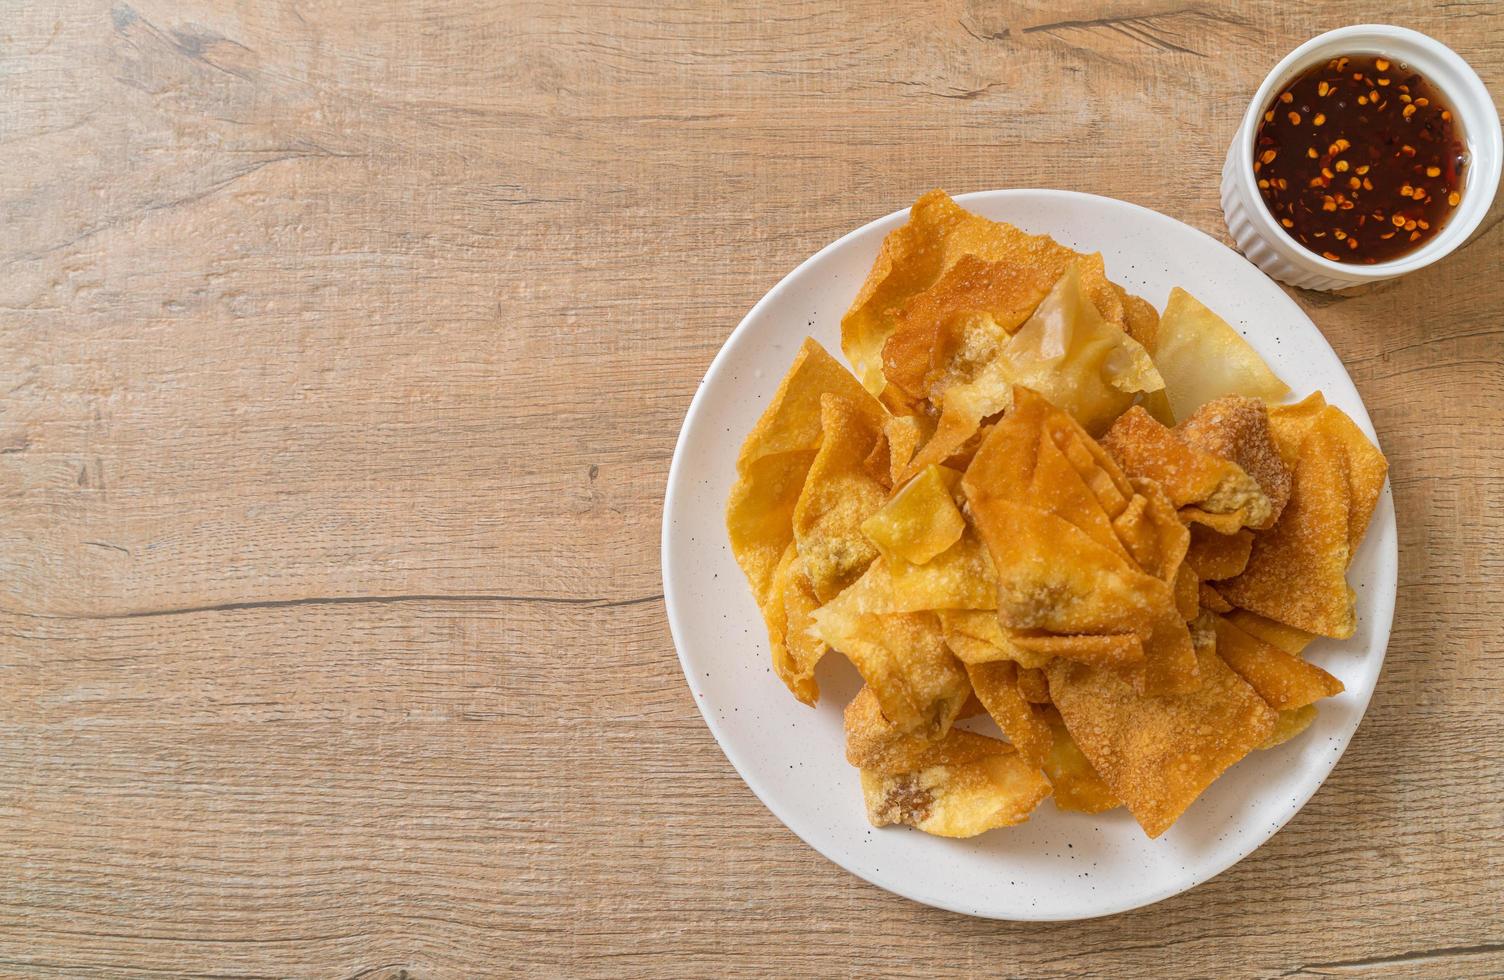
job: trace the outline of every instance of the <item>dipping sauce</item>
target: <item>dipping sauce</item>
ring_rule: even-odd
[[[1460,202],[1468,157],[1454,112],[1431,84],[1404,64],[1371,55],[1335,58],[1302,74],[1275,97],[1261,119],[1254,150],[1254,168],[1258,189],[1269,211],[1295,240],[1312,252],[1342,263],[1371,264],[1400,257],[1422,246],[1440,230]]]

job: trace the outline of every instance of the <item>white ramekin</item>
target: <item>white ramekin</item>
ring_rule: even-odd
[[[1332,290],[1394,278],[1433,263],[1465,242],[1488,212],[1498,186],[1504,149],[1498,113],[1483,83],[1469,65],[1445,45],[1413,30],[1387,25],[1356,25],[1327,32],[1300,45],[1273,68],[1257,91],[1230,146],[1223,171],[1221,197],[1226,223],[1240,250],[1264,272],[1294,286],[1319,290]],[[1449,101],[1460,122],[1469,157],[1461,203],[1438,234],[1417,251],[1397,259],[1371,265],[1351,265],[1328,260],[1304,248],[1281,228],[1261,200],[1252,166],[1254,145],[1259,121],[1268,104],[1286,84],[1313,65],[1340,55],[1377,55],[1408,66],[1431,82]]]

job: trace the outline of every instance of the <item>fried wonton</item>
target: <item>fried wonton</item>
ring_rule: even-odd
[[[780,677],[800,700],[813,705],[818,696],[812,670],[824,646],[802,635],[808,612],[802,596],[810,584],[802,563],[795,564],[795,513],[810,470],[824,443],[821,404],[827,394],[841,399],[864,424],[880,424],[887,414],[841,365],[812,340],[805,341],[765,412],[743,444],[737,462],[738,477],[728,502],[727,527],[733,554],[746,575],[769,632],[774,663]],[[787,640],[791,619],[801,635]],[[785,600],[795,596],[791,612]]]
[[[1301,444],[1318,418],[1328,406],[1323,394],[1319,390],[1296,403],[1276,405],[1269,407],[1269,426],[1277,447],[1287,467],[1292,470],[1298,460]]]
[[[1209,615],[1216,631],[1218,656],[1276,710],[1293,710],[1342,692],[1345,688],[1340,681],[1322,669],[1255,637],[1222,617]]]
[[[1300,708],[1280,711],[1271,734],[1257,748],[1262,749],[1270,749],[1292,739],[1306,730],[1315,719],[1318,713],[1315,704],[1310,704]]]
[[[890,471],[890,484],[897,487],[901,484],[915,454],[928,437],[933,425],[921,417],[900,415],[890,417],[885,424],[885,434],[889,449]]]
[[[954,498],[963,474],[937,465],[928,467],[906,483],[876,512],[862,524],[862,531],[890,561],[898,559],[914,564],[926,563],[956,543],[967,528],[965,520]]]
[[[886,415],[881,405],[857,383],[855,378],[814,341],[807,338],[764,413],[743,444],[737,462],[738,479],[729,499],[727,521],[732,550],[760,605],[767,603],[774,573],[794,535],[793,512],[822,440],[821,398],[828,393],[841,396],[872,422],[880,424]]]
[[[1043,764],[1043,769],[1052,786],[1055,805],[1062,810],[1090,813],[1101,813],[1123,804],[1094,769],[1066,728],[1058,712],[1051,707],[1046,714],[1051,733],[1051,745]]]
[[[933,736],[946,732],[972,691],[963,666],[947,648],[938,619],[930,612],[894,612],[893,583],[885,561],[878,557],[857,582],[812,614],[815,632],[823,641],[849,658],[880,701],[884,716],[903,729]]]
[[[1080,263],[1072,263],[1032,315],[1005,344],[999,363],[1007,365],[1009,383],[1031,388],[1074,417],[1089,433],[1101,433],[1140,393],[1157,391],[1165,386],[1147,351],[1116,323],[1104,318],[1087,296]]]
[[[966,255],[1010,269],[1038,269],[1052,283],[1078,254],[1045,236],[1030,235],[1011,225],[994,222],[964,210],[942,191],[936,190],[922,196],[911,208],[909,221],[886,236],[871,271],[842,322],[842,348],[864,386],[875,394],[881,394],[887,382],[883,374],[883,347],[894,330],[897,311],[910,298],[932,287]],[[1089,296],[1105,318],[1120,324],[1125,320],[1122,297],[1104,277],[1086,284]]]
[[[1387,463],[1345,414],[1328,405],[1309,420],[1299,446],[1290,501],[1277,525],[1256,537],[1247,568],[1241,574],[1218,585],[1218,592],[1235,606],[1307,632],[1339,638],[1351,636],[1355,630],[1354,597],[1344,578],[1356,543],[1361,540],[1381,491]]]
[[[1026,387],[1016,389],[1014,410],[998,423],[962,479],[973,521],[991,554],[997,575],[999,619],[1014,644],[1067,657],[1078,646],[1085,662],[1135,660],[1163,615],[1175,609],[1172,588],[1189,537],[1164,504],[1146,497],[1072,418]]]
[[[1223,320],[1179,287],[1173,289],[1159,321],[1151,354],[1163,379],[1170,407],[1175,419],[1186,419],[1203,404],[1221,396],[1235,394],[1272,401],[1282,398],[1289,390],[1246,341]]]
[[[974,255],[962,256],[931,288],[915,295],[894,310],[894,329],[883,346],[883,366],[888,385],[883,397],[917,414],[935,389],[973,378],[979,369],[1000,353],[1001,344],[1027,320],[1060,277],[1053,265],[1018,266],[1003,262],[988,262]]]
[[[1230,535],[1221,534],[1201,524],[1190,525],[1190,540],[1186,561],[1202,579],[1214,581],[1235,577],[1246,568],[1251,553],[1254,537],[1251,531],[1241,529]]]
[[[960,660],[967,664],[993,662],[999,660],[1017,660],[1020,654],[1004,635],[995,611],[977,610],[941,610],[936,612],[946,644]],[[1041,657],[1040,664],[1048,661]]]
[[[982,338],[967,345],[969,372],[938,382],[934,390],[942,410],[935,434],[916,458],[916,464],[939,461],[957,450],[975,433],[983,420],[1010,408],[1013,385],[1029,387],[1072,416],[1090,432],[1101,432],[1140,393],[1158,390],[1163,385],[1147,352],[1117,324],[1106,320],[1088,298],[1083,285],[1083,261],[1072,263],[1025,323],[1012,333],[988,317],[973,318],[966,330],[969,338]],[[970,360],[971,348],[977,348],[976,361]],[[1100,266],[1100,257],[1092,257],[1094,267]]]
[[[1190,628],[1179,609],[1172,606],[1157,619],[1152,633],[1144,643],[1144,656],[1141,674],[1133,674],[1135,686],[1149,695],[1165,695],[1185,693],[1197,689],[1201,682],[1199,665]]]
[[[894,611],[906,612],[952,610],[992,610],[996,608],[997,594],[996,576],[989,553],[974,530],[968,527],[954,545],[924,564],[912,564],[899,558],[886,564],[892,583]]]
[[[1051,703],[1049,694],[1047,676],[1043,669],[1035,667],[1025,667],[1021,663],[1018,672],[1018,686],[1020,694],[1025,700],[1033,704],[1046,705]]]
[[[1264,520],[1250,525],[1256,529],[1266,529],[1277,520],[1288,500],[1292,481],[1291,469],[1286,466],[1271,432],[1268,410],[1262,401],[1239,395],[1229,395],[1208,401],[1175,428],[1175,435],[1193,449],[1234,462],[1253,478],[1270,501],[1270,512]]]
[[[1042,766],[1054,740],[1042,708],[1023,698],[1018,687],[1018,666],[1013,661],[1003,660],[990,663],[968,664],[966,668],[976,695],[1007,738],[1025,760],[1035,767]]]
[[[1114,793],[1123,800],[1150,838],[1161,835],[1218,775],[1264,741],[1273,729],[1276,712],[1240,677],[1223,663],[1210,644],[1196,649],[1201,684],[1192,692],[1159,697],[1142,694],[1119,672],[1060,660],[1048,668],[1051,695],[1068,729],[1084,755]]]
[[[1244,631],[1288,653],[1298,655],[1315,639],[1315,634],[1283,624],[1243,609],[1234,609],[1225,617]]]
[[[1349,513],[1349,547],[1354,553],[1364,537],[1387,475],[1387,460],[1349,416],[1333,406],[1328,405],[1318,391],[1297,404],[1277,406],[1270,410],[1270,424],[1281,453],[1292,470],[1305,436],[1314,429],[1324,430],[1341,444],[1348,459],[1352,492]]]
[[[1272,502],[1257,480],[1235,461],[1197,448],[1186,442],[1177,431],[1164,427],[1138,405],[1122,414],[1102,438],[1102,444],[1127,473],[1159,483],[1185,519],[1208,523],[1208,515],[1227,518],[1226,524],[1214,522],[1235,531],[1240,526],[1267,527],[1274,512]]]
[[[863,523],[883,507],[889,493],[887,460],[874,460],[874,452],[884,441],[881,422],[863,411],[859,403],[831,393],[821,398],[822,439],[793,513],[793,528],[799,556],[817,597],[828,602],[858,578],[879,551],[863,532]]]
[[[791,543],[775,574],[771,599],[762,608],[769,634],[773,665],[778,676],[799,700],[812,706],[818,701],[819,691],[814,678],[815,669],[829,647],[813,633],[811,614],[819,604],[794,547]]]
[[[934,740],[904,731],[884,717],[878,699],[870,688],[864,688],[846,709],[847,759],[861,771],[861,783],[870,822],[875,826],[901,824],[946,837],[970,837],[993,828],[1021,823],[1050,792],[1050,785],[1037,767],[1027,762],[1012,745],[957,728]]]
[[[863,768],[860,778],[869,821],[879,827],[894,824],[909,826],[937,836],[956,838],[972,837],[992,829],[1019,824],[1051,793],[1050,784],[1041,771],[1024,760],[1013,747],[996,739],[956,729],[929,750],[917,770],[891,774]]]
[[[1228,613],[1233,611],[1233,607],[1218,593],[1213,585],[1203,582],[1199,584],[1198,601],[1200,608],[1217,613]]]
[[[846,707],[843,714],[847,761],[856,768],[869,768],[884,772],[901,772],[916,768],[921,757],[936,742],[934,737],[908,729],[889,720],[883,713],[879,699],[870,685],[864,685]]]

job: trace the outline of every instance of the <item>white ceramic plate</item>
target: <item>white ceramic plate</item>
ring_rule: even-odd
[[[1148,840],[1125,810],[1094,816],[1060,812],[1047,800],[1027,823],[958,842],[903,828],[871,828],[865,817],[857,774],[843,759],[842,708],[860,686],[854,670],[838,654],[826,657],[818,676],[823,699],[812,709],[796,702],[772,672],[762,620],[727,543],[723,517],[739,445],[765,407],[806,334],[840,357],[839,320],[864,279],[885,234],[907,220],[907,210],[876,220],[826,247],[782,280],[739,324],[713,362],[688,412],[670,469],[664,513],[662,561],[667,613],[686,678],[703,715],[727,756],[754,792],[791,830],[832,861],[882,888],[934,906],[978,916],[1020,920],[1066,920],[1110,914],[1162,900],[1215,876],[1269,839],[1311,797],[1342,755],[1369,702],[1387,646],[1396,590],[1397,540],[1392,499],[1387,486],[1348,578],[1358,594],[1358,630],[1350,640],[1314,642],[1306,655],[1344,681],[1346,693],[1321,703],[1319,718],[1303,735],[1273,750],[1254,754],[1228,771],[1159,840]],[[1080,251],[1102,251],[1110,277],[1162,309],[1172,286],[1181,284],[1241,331],[1299,397],[1319,388],[1373,437],[1369,416],[1341,363],[1312,322],[1282,290],[1239,255],[1194,228],[1139,206],[1087,194],[1042,190],[1004,190],[957,197],[971,211],[1053,237]]]

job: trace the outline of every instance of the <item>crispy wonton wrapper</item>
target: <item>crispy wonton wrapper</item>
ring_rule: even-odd
[[[887,382],[883,374],[883,346],[894,330],[896,311],[909,299],[933,286],[966,255],[1010,268],[1039,270],[1053,283],[1078,254],[1045,236],[1030,235],[1011,225],[994,222],[964,210],[942,191],[936,190],[923,195],[911,208],[909,222],[888,234],[863,286],[842,320],[842,348],[864,386],[875,394],[881,394]],[[1085,286],[1103,317],[1122,325],[1125,319],[1122,296],[1103,276]]]
[[[1052,792],[1047,778],[1006,743],[967,731],[954,730],[932,749],[921,768],[913,772],[888,774],[862,769],[860,777],[869,820],[875,827],[900,823],[940,837],[967,838],[992,829],[1019,824]]]
[[[1292,739],[1306,730],[1315,719],[1318,713],[1315,705],[1311,704],[1295,709],[1279,711],[1272,733],[1257,747],[1262,750],[1273,748]]]
[[[775,574],[772,597],[762,610],[770,638],[770,647],[774,668],[779,677],[799,700],[813,707],[820,694],[814,676],[815,669],[828,649],[827,645],[814,634],[811,615],[819,603],[805,574],[795,548],[791,542]]]
[[[1285,711],[1303,707],[1320,699],[1341,693],[1345,688],[1339,680],[1320,668],[1257,638],[1222,617],[1209,615],[1216,631],[1218,656],[1276,710]]]
[[[1016,266],[1003,262],[987,262],[974,255],[962,256],[931,288],[913,296],[894,311],[894,327],[883,347],[883,366],[888,385],[884,390],[885,399],[915,415],[922,411],[923,403],[933,398],[934,389],[970,379],[979,368],[998,354],[1002,343],[1022,326],[1060,277],[1053,265]]]
[[[1018,686],[1020,694],[1025,700],[1033,704],[1046,705],[1052,704],[1049,694],[1047,675],[1042,668],[1027,667],[1020,665],[1018,672]]]
[[[1062,810],[1090,813],[1100,813],[1121,806],[1122,802],[1093,768],[1066,728],[1057,710],[1049,708],[1046,715],[1051,731],[1052,743],[1043,765],[1044,771],[1052,786],[1055,805]]]
[[[971,837],[993,828],[1021,823],[1050,793],[1050,785],[1038,768],[1025,761],[1015,748],[995,739],[955,728],[935,741],[897,730],[882,715],[877,699],[866,687],[848,707],[845,715],[848,760],[858,767],[869,820],[875,826],[901,824],[944,837]]]
[[[862,529],[886,560],[893,591],[893,612],[996,608],[996,581],[991,559],[975,532],[968,526],[956,502],[962,474],[946,467],[931,466],[906,484],[884,506],[864,522]]]
[[[1290,654],[1299,655],[1315,638],[1315,634],[1291,627],[1243,609],[1233,609],[1227,616],[1228,620],[1244,631]]]
[[[1198,601],[1200,608],[1217,613],[1227,613],[1232,612],[1234,608],[1216,590],[1212,584],[1202,582],[1199,586]]]
[[[1258,531],[1273,526],[1288,501],[1292,482],[1292,471],[1284,463],[1271,429],[1268,410],[1262,401],[1239,395],[1228,395],[1207,402],[1174,428],[1176,436],[1195,450],[1229,460],[1240,467],[1253,478],[1270,502],[1270,512],[1264,520],[1250,525]]]
[[[863,531],[863,523],[885,505],[889,490],[887,461],[877,451],[885,441],[881,423],[862,410],[860,403],[829,393],[821,398],[822,439],[793,513],[793,527],[798,554],[815,593],[821,601],[829,601],[856,580],[879,552]]]
[[[1052,698],[1073,738],[1091,764],[1115,794],[1121,797],[1150,838],[1161,835],[1214,779],[1266,739],[1274,728],[1276,712],[1240,677],[1222,662],[1210,644],[1196,649],[1201,683],[1193,692],[1168,696],[1144,696],[1116,670],[1089,667],[1059,659],[1048,670]]]
[[[932,386],[930,394],[942,410],[935,434],[916,457],[913,467],[939,461],[953,454],[975,434],[984,419],[1010,408],[1014,386],[1027,386],[1073,417],[1090,432],[1099,433],[1142,392],[1156,391],[1163,385],[1148,353],[1118,323],[1107,320],[1087,297],[1084,268],[1100,274],[1100,255],[1073,262],[1026,322],[1012,333],[988,316],[972,317],[963,327],[967,341],[955,366]]]
[[[1290,478],[1269,435],[1262,404],[1239,402],[1236,409],[1221,400],[1204,416],[1199,413],[1188,422],[1194,429],[1167,429],[1138,405],[1120,416],[1101,442],[1128,474],[1157,481],[1180,510],[1181,518],[1207,524],[1227,534],[1243,526],[1266,528],[1273,524],[1288,497]],[[1269,482],[1268,490],[1241,462],[1256,466]]]
[[[1190,528],[1190,540],[1186,561],[1203,580],[1216,581],[1236,576],[1246,568],[1251,553],[1254,537],[1253,532],[1241,529],[1230,535],[1221,534],[1201,524],[1192,524]]]
[[[806,339],[768,407],[743,444],[737,462],[738,479],[733,488],[728,506],[727,520],[732,550],[761,606],[769,597],[773,575],[788,545],[794,540],[793,512],[822,439],[821,398],[828,393],[841,395],[871,421],[880,423],[886,415],[880,404],[857,383],[853,376],[812,339]]]
[[[784,607],[789,596],[802,597],[810,587],[802,563],[795,563],[795,513],[810,470],[824,442],[821,404],[826,395],[840,398],[864,424],[881,424],[886,415],[880,404],[857,383],[853,376],[813,340],[806,339],[765,412],[742,445],[737,464],[738,478],[728,502],[727,525],[732,551],[749,582],[768,629],[774,665],[780,678],[800,700],[813,705],[819,696],[812,672],[825,646],[804,634],[811,600],[798,599],[792,611]],[[790,643],[786,638],[792,620],[799,634]]]
[[[897,559],[913,564],[925,564],[959,541],[966,529],[966,522],[956,502],[956,492],[962,476],[960,472],[936,465],[928,467],[898,489],[891,499],[862,524],[862,531],[891,562]]]
[[[1234,605],[1300,630],[1341,639],[1355,632],[1354,595],[1344,579],[1356,542],[1360,542],[1379,498],[1387,468],[1384,458],[1344,413],[1326,405],[1305,424],[1294,469],[1294,481],[1289,505],[1274,528],[1257,536],[1247,568],[1237,577],[1218,584],[1218,592]]]
[[[1035,767],[1042,767],[1052,744],[1053,738],[1043,708],[1024,699],[1019,690],[1017,663],[1006,660],[989,663],[968,664],[966,668],[976,695],[1000,729],[1023,758]]]
[[[1170,408],[1175,419],[1186,419],[1203,404],[1224,395],[1241,395],[1273,402],[1281,398],[1290,391],[1245,340],[1223,320],[1185,291],[1177,287],[1172,290],[1166,307],[1160,318],[1151,352],[1164,382]]]
[[[856,583],[813,613],[814,629],[821,639],[848,657],[878,698],[884,715],[901,729],[936,736],[947,731],[972,691],[963,666],[946,646],[938,618],[931,612],[896,612],[892,580],[885,561],[879,557]]]
[[[1196,667],[1183,617],[1178,614],[1173,588],[1190,539],[1158,486],[1130,481],[1079,424],[1030,389],[1017,388],[1014,409],[998,424],[962,480],[974,522],[991,554],[998,579],[998,617],[1009,645],[1035,653],[1096,664],[1146,663],[1143,680],[1151,690],[1182,690],[1194,684]]]

